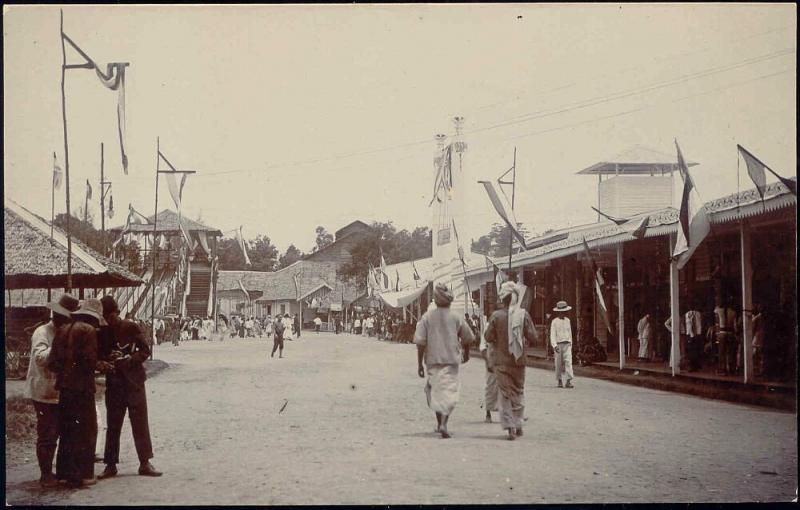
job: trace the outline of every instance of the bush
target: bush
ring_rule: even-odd
[[[24,440],[36,438],[36,414],[31,400],[26,398],[18,397],[14,397],[6,400],[6,440]]]

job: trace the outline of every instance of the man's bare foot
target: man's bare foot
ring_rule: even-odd
[[[442,438],[444,439],[451,438],[451,436],[449,432],[446,428],[442,428],[439,432],[440,432]]]

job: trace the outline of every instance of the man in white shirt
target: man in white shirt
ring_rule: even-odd
[[[486,374],[485,387],[485,396],[484,400],[485,408],[485,423],[492,423],[491,412],[499,412],[498,400],[499,398],[499,392],[496,375],[494,371],[493,361],[494,353],[494,347],[487,342],[484,335],[486,327],[483,325],[488,324],[485,315],[478,325],[480,333],[480,338],[479,349],[483,356],[485,361]]]
[[[702,314],[690,304],[690,309],[685,315],[685,329],[687,336],[687,345],[688,371],[695,371],[701,369],[701,356],[703,348],[704,334],[703,336]]]
[[[374,332],[374,319],[371,315],[365,320],[366,324],[366,332],[367,336],[372,337]]]
[[[59,435],[59,415],[58,411],[59,391],[55,389],[56,381],[56,374],[49,370],[46,365],[57,330],[62,326],[71,323],[70,313],[79,309],[79,301],[68,294],[63,294],[58,301],[47,304],[52,312],[52,319],[34,330],[31,340],[32,347],[26,382],[26,396],[32,399],[37,418],[37,431],[36,452],[41,474],[40,483],[43,487],[54,487],[58,482],[52,472],[52,465]]]
[[[550,343],[553,348],[555,356],[555,368],[558,388],[574,388],[571,382],[574,377],[572,365],[572,331],[570,319],[567,316],[567,312],[572,309],[565,301],[559,301],[553,310],[556,314],[555,318],[551,321],[550,332]],[[562,384],[562,375],[565,371],[567,379],[565,384]]]
[[[319,334],[322,322],[322,320],[318,317],[316,317],[313,322],[314,322],[315,326],[315,330],[317,334]]]
[[[360,316],[356,316],[356,317],[353,322],[353,333],[357,335],[361,334],[361,321]]]

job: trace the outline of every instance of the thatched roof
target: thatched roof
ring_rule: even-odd
[[[158,213],[157,217],[156,232],[160,233],[167,232],[179,233],[178,213],[171,210],[166,209]],[[195,231],[201,232],[205,232],[212,235],[221,236],[222,232],[218,229],[204,225],[198,222],[181,215],[180,221],[187,233]],[[148,224],[134,224],[128,225],[128,231],[132,232],[149,233],[153,232],[154,215],[147,216]],[[125,225],[121,225],[109,229],[114,232],[125,230]]]
[[[4,198],[4,289],[66,288],[67,284],[67,238],[65,233],[54,227],[52,240],[50,236],[50,226],[48,222],[8,198]],[[72,242],[72,283],[74,288],[95,288],[137,286],[144,282],[139,277],[91,249],[73,237]]]

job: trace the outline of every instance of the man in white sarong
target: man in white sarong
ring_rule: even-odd
[[[454,297],[445,285],[437,284],[434,289],[435,308],[426,312],[417,324],[414,340],[417,345],[418,355],[418,375],[422,378],[426,377],[423,360],[428,371],[428,378],[425,389],[428,405],[435,413],[437,421],[437,431],[443,439],[451,437],[447,427],[449,417],[458,401],[460,386],[458,373],[462,355],[462,349],[467,349],[474,340],[474,336],[470,328],[459,314],[452,312],[449,307]]]

